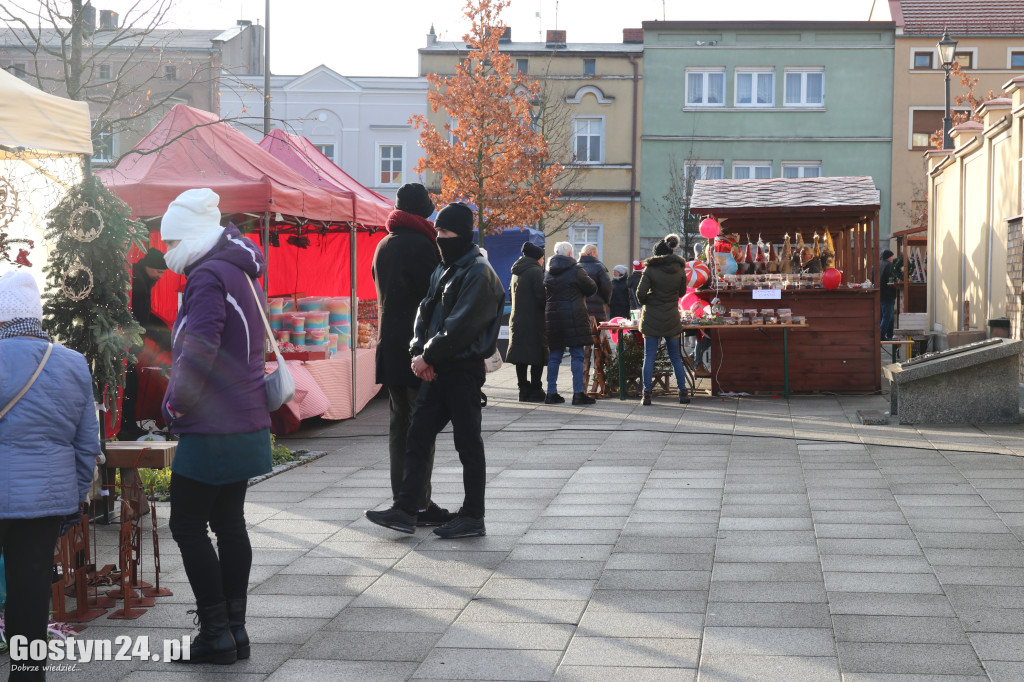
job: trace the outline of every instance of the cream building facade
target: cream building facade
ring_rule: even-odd
[[[929,330],[938,337],[937,346],[944,347],[950,334],[968,330],[987,331],[988,319],[1011,317],[1014,336],[1020,337],[1019,293],[1020,289],[1019,252],[1014,266],[1010,245],[1015,231],[1019,243],[1020,217],[1022,211],[1021,168],[1024,146],[1024,76],[1004,84],[1013,99],[999,98],[986,102],[980,110],[983,122],[968,121],[953,128],[954,149],[928,151],[927,190],[929,194],[927,320]]]
[[[990,90],[998,96],[1007,80],[1024,71],[1024,3],[1020,0],[972,0],[968,2],[937,2],[933,0],[889,0],[887,9],[896,27],[893,108],[891,212],[891,231],[896,232],[923,225],[928,202],[924,154],[932,145],[928,140],[935,131],[941,131],[944,112],[945,75],[936,47],[945,28],[957,42],[956,59],[964,73],[978,79],[974,94],[982,101]],[[951,103],[955,104],[955,96],[967,94],[956,75],[951,79]],[[878,11],[885,11],[880,0],[874,8]],[[888,18],[877,14],[872,19]]]
[[[568,166],[562,199],[583,204],[586,213],[569,222],[548,219],[543,226],[549,255],[555,241],[570,241],[578,248],[587,243],[597,244],[600,259],[611,269],[615,264],[625,264],[642,255],[639,250],[639,216],[640,210],[639,145],[641,124],[643,29],[623,29],[623,43],[568,43],[565,31],[548,31],[546,42],[512,42],[510,29],[503,36],[500,49],[511,57],[514,67],[539,80],[542,93],[533,112],[547,118],[544,125],[554,159]],[[425,48],[420,48],[420,74],[454,75],[456,64],[469,53],[465,43],[437,40],[432,28]],[[440,129],[447,121],[445,112],[429,113],[428,120]],[[428,174],[426,184],[433,189],[439,182]]]

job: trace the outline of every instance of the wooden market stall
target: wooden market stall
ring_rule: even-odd
[[[714,180],[696,181],[689,210],[694,214],[715,217],[725,233],[748,234],[776,245],[783,242],[785,235],[824,233],[827,227],[834,239],[836,268],[843,272],[842,284],[832,292],[823,288],[783,288],[778,300],[755,300],[753,290],[711,285],[711,290],[698,292],[707,299],[717,295],[727,309],[782,307],[791,309],[794,316],[806,316],[807,330],[788,335],[788,357],[784,358],[781,329],[724,329],[706,328],[712,340],[712,392],[780,392],[785,382],[784,360],[788,360],[789,385],[792,392],[869,392],[881,389],[881,357],[879,339],[880,310],[878,289],[879,193],[870,177],[834,177],[830,178],[783,178],[760,180]]]

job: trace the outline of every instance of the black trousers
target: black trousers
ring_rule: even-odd
[[[396,506],[411,514],[417,514],[419,499],[432,457],[431,448],[438,433],[451,421],[455,443],[463,468],[464,498],[461,513],[476,518],[483,518],[485,510],[484,500],[486,477],[486,466],[484,448],[481,432],[481,389],[486,375],[482,359],[447,367],[437,373],[434,381],[421,384],[408,434],[403,480]]]
[[[4,556],[7,593],[5,612],[5,636],[8,642],[16,635],[24,635],[29,641],[38,640],[46,641],[55,547],[61,520],[59,516],[28,519],[0,519],[0,551]],[[44,680],[42,666],[46,661],[39,662],[38,670],[14,670],[15,662],[19,667],[34,667],[32,661],[13,661],[9,680]]]
[[[172,472],[170,487],[171,511],[169,526],[173,537],[179,548],[188,579],[199,607],[213,606],[227,599],[246,597],[252,558],[252,552],[243,512],[247,480],[224,485],[210,485]],[[215,551],[208,534],[207,524],[217,537],[217,547]]]
[[[404,473],[406,443],[419,389],[418,387],[388,385],[389,399],[389,441],[390,471],[393,500],[397,500]],[[422,494],[418,503],[418,510],[425,510],[431,502],[431,478],[434,455],[434,440],[430,441],[429,460],[427,464],[426,478]]]
[[[530,386],[536,388],[542,389],[542,377],[543,371],[545,364],[528,365],[523,363],[515,363],[518,383],[518,387]],[[527,380],[527,368],[529,368],[530,378],[529,383]]]

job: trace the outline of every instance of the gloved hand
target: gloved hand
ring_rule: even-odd
[[[62,517],[59,532],[59,537],[62,537],[71,531],[70,530],[81,522],[82,516],[82,512],[80,511]]]

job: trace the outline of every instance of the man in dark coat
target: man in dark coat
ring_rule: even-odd
[[[882,252],[879,269],[880,273],[879,282],[881,319],[880,324],[880,334],[882,340],[891,340],[894,328],[894,305],[898,295],[898,287],[889,284],[894,278],[894,268],[893,264],[894,254],[891,250],[887,249]]]
[[[630,310],[639,310],[641,306],[637,298],[636,293],[644,268],[644,264],[639,260],[632,261],[632,271],[628,277],[627,283],[630,299]]]
[[[584,405],[593,404],[595,400],[586,395],[583,377],[583,366],[586,347],[593,343],[590,320],[586,305],[586,298],[597,291],[597,285],[573,257],[572,245],[566,241],[555,244],[555,254],[549,261],[544,280],[546,295],[545,318],[550,352],[548,364],[548,391],[545,400],[546,405],[566,402],[557,392],[557,380],[560,364],[566,348],[570,351],[573,386],[573,405]]]
[[[586,299],[588,312],[599,323],[607,321],[610,317],[609,308],[612,292],[612,282],[607,267],[597,258],[598,252],[596,245],[588,244],[581,247],[579,264],[597,285],[597,291]]]
[[[143,328],[143,341],[149,340],[150,356],[154,356],[160,350],[171,351],[171,333],[165,322],[152,313],[152,289],[168,269],[162,252],[156,248],[150,247],[144,257],[132,266],[131,308],[133,316]],[[136,364],[131,364],[126,367],[125,387],[122,405],[122,425],[118,437],[123,440],[134,440],[146,432],[138,427],[136,419],[136,410],[139,388],[139,378]],[[143,359],[143,351],[147,350],[144,345],[136,355]]]
[[[376,382],[387,387],[390,403],[389,426],[390,471],[393,499],[397,500],[403,477],[407,435],[421,381],[413,373],[409,365],[409,349],[417,307],[427,292],[431,275],[441,260],[436,245],[436,232],[428,218],[435,210],[426,188],[420,183],[408,183],[399,188],[395,209],[389,216],[385,226],[388,234],[378,245],[373,259],[372,274],[378,295],[378,344],[376,350]],[[431,501],[431,477],[434,453],[433,439],[431,438],[424,486],[417,502],[418,526],[441,525],[454,516]]]
[[[548,352],[545,331],[545,297],[543,263],[544,249],[528,241],[521,246],[523,256],[512,265],[510,330],[509,344],[505,360],[516,366],[520,402],[543,402],[545,398],[542,381],[543,368],[548,359]],[[527,380],[527,367],[531,378]]]
[[[628,285],[628,270],[626,265],[617,265],[613,268],[612,281],[612,294],[609,306],[609,312],[610,318],[620,317],[629,318],[630,304],[631,299]],[[635,297],[635,289],[632,296]]]
[[[404,474],[398,498],[390,509],[382,511],[367,510],[364,515],[373,523],[407,533],[413,533],[417,522],[417,503],[425,478],[429,459],[427,446],[448,423],[452,423],[454,442],[463,466],[464,502],[455,518],[433,531],[442,538],[449,539],[484,535],[486,464],[481,429],[481,390],[485,377],[484,360],[495,353],[506,294],[497,275],[473,241],[473,212],[465,203],[451,203],[439,212],[436,221],[438,246],[442,261],[431,277],[427,294],[419,305],[410,347],[412,372],[422,380],[407,440]]]

